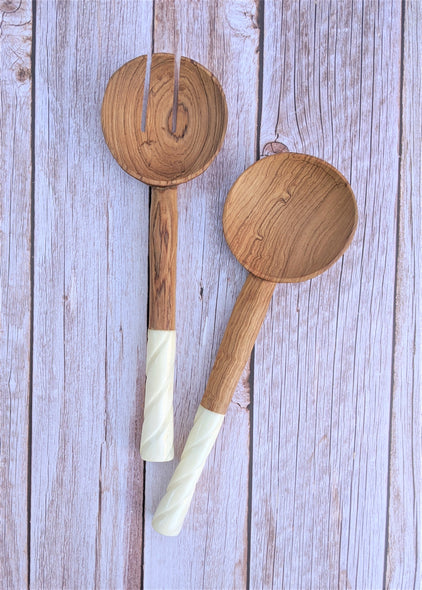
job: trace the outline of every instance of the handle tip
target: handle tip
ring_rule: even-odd
[[[160,534],[164,536],[168,536],[173,537],[178,536],[182,528],[183,521],[177,525],[173,522],[165,518],[163,519],[159,517],[155,516],[152,521],[152,526],[155,531]]]
[[[141,445],[140,449],[140,453],[142,460],[150,462],[168,462],[173,460],[174,456],[174,448],[173,444],[166,444],[161,440],[157,441],[154,441],[154,444]]]
[[[152,526],[157,532],[166,536],[175,536],[179,534],[190,505],[195,489],[198,480],[204,467],[207,458],[213,446],[224,419],[224,415],[209,410],[200,405],[196,414],[193,427],[189,435],[179,463],[170,481],[165,494],[157,508],[152,521]]]

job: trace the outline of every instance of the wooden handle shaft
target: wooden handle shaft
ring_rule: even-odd
[[[163,189],[154,187],[152,189],[150,214],[149,235],[149,328],[157,330],[175,330],[176,284],[177,223],[177,187],[172,187]]]
[[[204,408],[221,414],[225,414],[246,363],[249,357],[266,314],[276,283],[265,281],[255,276],[250,273],[237,299],[222,340],[201,404]]]

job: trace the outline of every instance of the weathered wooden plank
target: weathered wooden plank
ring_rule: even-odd
[[[0,2],[0,366],[0,395],[1,399],[0,422],[0,518],[2,525],[0,549],[0,579],[2,588],[25,588],[27,583],[28,565],[27,545],[28,533],[28,460],[30,373],[31,289],[31,70],[32,14],[31,1]]]
[[[175,406],[175,455],[178,460],[189,431],[234,302],[246,275],[229,251],[223,236],[221,219],[225,198],[232,183],[243,170],[254,161],[257,108],[258,66],[258,44],[259,34],[256,3],[250,0],[232,3],[206,0],[191,2],[158,0],[155,4],[154,50],[175,52],[195,59],[213,72],[222,84],[228,104],[229,120],[225,143],[219,156],[203,175],[179,189],[179,226],[176,329],[178,334],[176,359]],[[245,588],[247,575],[247,519],[249,452],[249,376],[246,370],[222,429],[199,482],[193,502],[181,533],[177,538],[162,537],[151,529],[151,517],[168,483],[176,463],[160,465],[146,464],[144,588]]]
[[[391,436],[388,521],[388,549],[385,587],[393,589],[416,589],[421,587],[421,543],[420,526],[421,464],[421,403],[420,280],[421,219],[420,215],[421,173],[421,154],[422,126],[420,90],[422,83],[422,56],[419,35],[422,24],[422,5],[419,1],[411,0],[404,4],[402,124],[399,207],[394,344],[394,366],[391,424]]]
[[[342,260],[321,277],[304,284],[279,286],[255,349],[251,550],[251,587],[256,588],[381,588],[384,576],[387,500],[396,233],[396,204],[398,175],[401,4],[396,2],[279,2],[265,1],[263,92],[261,146],[278,140],[293,150],[310,153],[330,161],[348,177],[357,196],[360,219],[353,244]]]
[[[148,189],[124,173],[114,161],[103,140],[100,122],[100,108],[106,84],[112,73],[127,60],[151,50],[152,2],[96,3],[42,1],[37,4],[35,136],[35,198],[33,420],[31,536],[31,587],[36,588],[139,588],[141,576],[142,500],[142,463],[139,456],[141,402],[143,398],[146,330]]]

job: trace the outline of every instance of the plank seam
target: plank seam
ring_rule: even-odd
[[[31,53],[31,125],[30,146],[31,162],[30,221],[30,322],[29,363],[28,419],[28,429],[27,470],[27,587],[30,588],[31,584],[31,507],[32,485],[32,432],[33,398],[34,324],[34,278],[35,274],[34,263],[34,259],[35,245],[34,241],[35,233],[35,68],[36,46],[36,0],[32,0],[31,10],[32,26]]]
[[[259,30],[258,47],[258,53],[259,57],[258,62],[258,77],[257,100],[257,110],[256,133],[256,160],[259,160],[261,155],[260,143],[261,139],[261,127],[263,103],[263,98],[264,50],[264,21],[265,15],[264,10],[264,4],[265,0],[257,0],[257,25]]]
[[[142,498],[142,540],[140,576],[140,581],[139,586],[140,590],[144,590],[145,550],[145,514],[146,492],[146,478],[147,476],[146,463],[144,460],[143,465]],[[157,1],[153,0],[152,5],[151,34],[151,54],[153,54],[155,49],[155,24],[156,2]],[[146,317],[149,318],[149,293],[150,275],[149,262],[148,260],[147,269],[147,281],[148,291],[147,304]],[[148,221],[150,216],[151,208],[152,188],[148,187]]]
[[[396,242],[395,247],[394,288],[392,338],[392,355],[390,395],[388,446],[387,484],[386,503],[386,524],[385,529],[384,554],[383,589],[388,587],[387,573],[388,569],[389,539],[390,521],[389,523],[391,492],[391,463],[393,420],[393,412],[395,381],[395,360],[396,340],[397,318],[397,303],[399,263],[400,225],[401,203],[401,190],[402,176],[401,163],[403,152],[403,103],[404,81],[405,33],[406,5],[406,0],[402,0],[401,7],[401,35],[400,58],[400,105],[398,159],[397,209],[395,235]]]
[[[255,365],[255,345],[251,353],[250,361],[249,384],[249,454],[248,477],[248,494],[247,517],[247,544],[246,567],[246,588],[249,590],[251,582],[251,563],[252,513],[253,474],[254,424],[254,405],[253,401],[254,395]],[[259,30],[258,45],[258,52],[259,56],[258,61],[257,111],[256,128],[256,140],[255,151],[256,160],[260,160],[261,152],[260,144],[261,142],[261,127],[263,103],[264,55],[264,37],[265,7],[264,0],[257,0],[257,25]]]

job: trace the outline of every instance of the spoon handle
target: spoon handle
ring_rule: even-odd
[[[176,342],[175,319],[176,289],[177,216],[177,191],[175,187],[163,189],[152,187],[149,230],[149,311],[144,418],[141,439],[141,457],[147,461],[169,461],[174,457],[173,442],[173,388]]]
[[[276,283],[265,281],[249,273],[237,299],[221,342],[201,403],[203,407],[218,413],[225,414],[229,405],[244,368],[249,358],[260,329],[265,317]]]
[[[157,507],[152,523],[156,531],[164,535],[173,536],[179,534],[194,493],[195,487],[218,434],[228,407],[242,372],[249,357],[268,308],[276,284],[265,281],[249,274],[235,304],[221,343],[208,383],[179,463],[169,483],[166,493]]]

